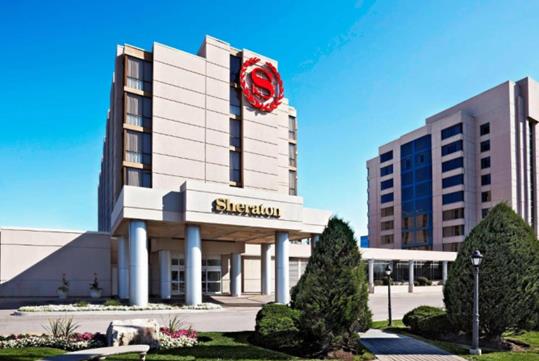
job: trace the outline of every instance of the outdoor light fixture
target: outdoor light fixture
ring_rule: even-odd
[[[481,355],[481,350],[479,347],[479,267],[482,261],[483,256],[481,254],[479,250],[475,250],[471,256],[471,262],[473,266],[474,274],[474,299],[473,305],[472,344],[472,348],[468,351],[473,355]]]
[[[390,264],[388,264],[385,269],[385,273],[387,277],[388,291],[388,326],[392,326],[392,316],[391,297],[391,277],[392,269]]]

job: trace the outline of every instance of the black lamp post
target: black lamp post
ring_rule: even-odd
[[[385,269],[385,273],[387,277],[388,287],[388,326],[392,326],[392,316],[391,297],[391,277],[392,269],[390,265],[388,264]]]
[[[482,261],[483,256],[481,254],[479,250],[475,250],[471,257],[471,261],[474,271],[474,291],[473,314],[472,337],[472,348],[468,351],[473,355],[481,355],[481,350],[479,347],[479,267]]]

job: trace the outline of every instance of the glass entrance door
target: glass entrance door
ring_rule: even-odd
[[[201,276],[202,280],[202,292],[205,294],[217,294],[222,293],[222,286],[221,257],[209,257],[202,259],[202,272]],[[183,255],[177,254],[171,256],[171,290],[173,295],[181,295],[185,293],[185,267]]]

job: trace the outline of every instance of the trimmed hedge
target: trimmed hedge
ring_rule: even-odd
[[[426,277],[418,277],[417,280],[417,284],[418,282],[419,286],[431,286],[433,282]]]
[[[297,348],[300,343],[299,331],[298,324],[301,311],[293,309],[286,305],[270,303],[263,306],[261,310],[257,313],[255,330],[253,342],[259,345],[276,350],[289,350]]]
[[[442,335],[447,334],[452,332],[452,328],[446,313],[443,309],[430,306],[419,306],[406,314],[403,319],[403,323],[410,328],[413,333],[426,336],[435,337]]]

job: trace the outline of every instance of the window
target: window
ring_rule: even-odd
[[[394,197],[393,193],[389,193],[381,196],[381,203],[393,202]]]
[[[427,227],[429,223],[429,216],[426,214],[421,214],[416,216],[415,224],[416,228],[420,228]]]
[[[490,208],[483,208],[481,211],[482,218],[484,218],[488,215],[489,209]]]
[[[459,249],[462,243],[460,242],[455,242],[453,243],[444,243],[443,246],[443,251],[450,252],[457,252]]]
[[[289,121],[289,140],[297,140],[297,122],[295,117],[291,116],[288,117]]]
[[[393,216],[394,214],[394,208],[392,207],[381,208],[381,217]]]
[[[393,235],[382,235],[381,238],[381,243],[384,244],[388,244],[393,243]]]
[[[462,140],[458,140],[458,141],[442,146],[441,151],[441,155],[443,156],[459,151],[463,149],[463,142]]]
[[[412,232],[407,231],[403,231],[405,232],[402,232],[402,243],[407,244],[412,243]]]
[[[384,189],[392,188],[393,186],[393,179],[388,179],[388,180],[381,182],[381,190],[386,190]]]
[[[442,197],[442,204],[449,204],[459,202],[464,200],[464,192],[462,191],[458,191],[456,192],[445,194]]]
[[[429,237],[429,232],[426,230],[419,230],[415,232],[415,239],[416,243],[424,243],[428,241]]]
[[[296,171],[290,170],[289,173],[289,195],[297,195],[297,180]]]
[[[150,98],[126,93],[125,95],[126,99],[126,123],[129,124],[147,128],[151,128],[152,108],[152,103]]]
[[[239,76],[241,69],[242,63],[242,59],[240,56],[230,55],[230,83],[234,83],[238,84],[239,82]]]
[[[464,183],[464,176],[463,174],[459,174],[457,175],[445,178],[442,179],[442,187],[445,188],[451,187],[456,185],[460,185]]]
[[[443,140],[447,138],[451,137],[455,135],[460,134],[463,132],[463,127],[462,123],[459,123],[447,128],[446,128],[441,131],[441,139]]]
[[[230,147],[231,146],[238,148],[241,148],[241,124],[240,120],[234,119],[230,119],[229,122],[230,143]]]
[[[126,85],[131,88],[146,91],[152,91],[152,64],[143,60],[130,57],[127,58]]]
[[[491,191],[483,191],[485,192],[481,192],[481,201],[484,202],[490,202],[491,200]]]
[[[455,209],[445,210],[442,215],[443,217],[443,221],[447,221],[457,219],[463,219],[464,217],[464,208],[457,208]]]
[[[492,184],[491,183],[491,176],[490,174],[486,174],[481,176],[481,185],[483,186]]]
[[[485,152],[490,150],[490,140],[485,140],[480,143],[480,152]]]
[[[385,167],[382,167],[380,170],[380,176],[382,177],[386,175],[388,175],[393,173],[393,165],[389,165]]]
[[[239,151],[235,151],[231,150],[230,153],[229,157],[230,173],[229,177],[230,182],[234,183],[234,185],[239,186],[241,183],[241,155]]]
[[[449,237],[460,236],[464,235],[464,225],[454,225],[456,226],[451,226],[443,227],[442,231],[443,233],[443,237]]]
[[[402,220],[402,227],[405,229],[413,228],[414,225],[413,222],[414,221],[412,217],[405,216]]]
[[[481,159],[481,169],[491,168],[490,167],[490,157],[486,157]]]
[[[382,163],[393,159],[393,151],[389,151],[380,155],[380,162]]]
[[[144,164],[151,164],[151,134],[147,133],[143,133],[127,130],[125,136],[125,160],[129,162],[139,163]]]
[[[423,167],[415,170],[415,183],[420,182],[433,179],[432,178],[432,168],[433,167],[429,166],[427,167]]]
[[[126,185],[151,188],[151,172],[148,170],[144,170],[135,168],[131,168],[127,167],[125,170],[125,181]]]
[[[483,124],[480,127],[480,136],[482,136],[490,133],[490,126],[488,122]]]
[[[241,115],[241,92],[239,88],[235,87],[230,87],[230,113],[236,115]]]
[[[446,172],[455,169],[464,167],[463,166],[463,157],[459,157],[442,163],[442,172]]]
[[[292,167],[297,167],[296,152],[296,144],[292,143],[289,143],[289,166]]]
[[[394,227],[394,223],[391,219],[391,221],[386,221],[381,223],[381,229],[382,231],[387,230],[393,229]]]

